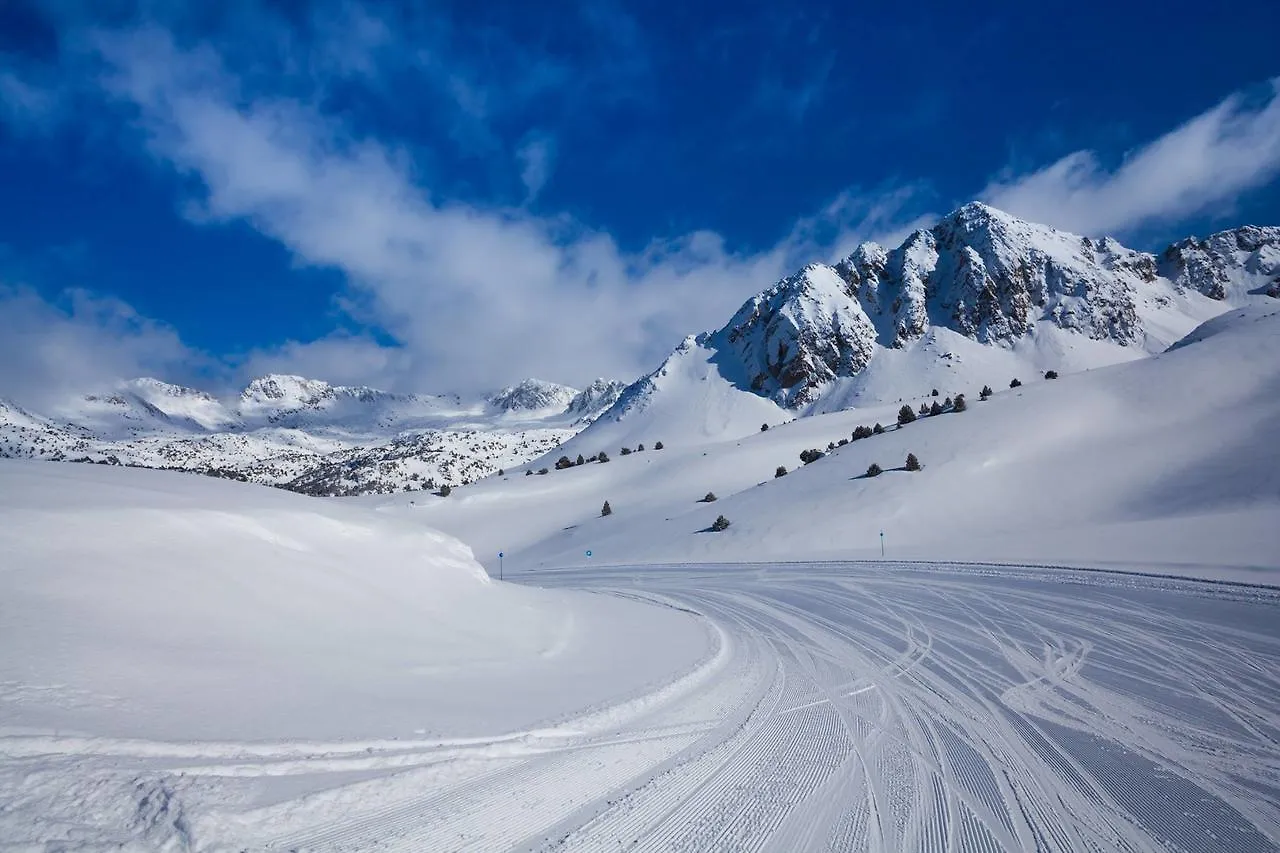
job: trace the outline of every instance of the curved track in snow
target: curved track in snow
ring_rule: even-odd
[[[198,754],[150,755],[133,783],[150,807],[142,830],[180,850],[684,850],[1264,851],[1280,849],[1280,591],[1096,572],[977,566],[927,566],[883,563],[617,568],[541,573],[530,580],[635,596],[700,612],[721,631],[715,657],[661,692],[546,729],[487,739],[292,746],[278,755],[265,745]],[[145,758],[140,746],[83,743],[64,756],[87,779],[86,762]],[[305,794],[250,795],[233,783],[267,776],[305,779]],[[55,762],[56,745],[27,744],[28,755]],[[11,759],[22,760],[20,739],[4,739]]]

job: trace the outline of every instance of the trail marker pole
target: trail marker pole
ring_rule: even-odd
[[[880,529],[880,541],[881,543],[882,559],[885,555],[885,548],[884,531]]]
[[[500,560],[500,581],[503,580],[503,565],[504,553],[500,551],[498,555]]]

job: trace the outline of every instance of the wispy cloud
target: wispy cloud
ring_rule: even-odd
[[[1176,222],[1194,214],[1227,210],[1242,192],[1265,185],[1280,175],[1280,78],[1276,78],[1261,99],[1236,94],[1157,139],[1131,151],[1115,169],[1105,169],[1097,152],[1077,151],[1048,166],[1026,174],[1001,176],[984,189],[980,197],[994,206],[1024,218],[1083,233],[1095,234],[1128,232],[1155,223]]]
[[[640,373],[685,333],[721,322],[742,299],[785,272],[798,256],[819,253],[817,223],[838,220],[833,240],[848,230],[848,203],[822,212],[766,252],[730,252],[720,237],[704,231],[654,242],[638,253],[624,252],[609,235],[563,217],[540,218],[518,209],[474,206],[436,199],[401,152],[374,139],[357,136],[340,121],[297,99],[246,95],[240,82],[209,50],[179,48],[163,31],[147,30],[103,38],[100,49],[112,72],[105,78],[111,93],[137,113],[149,149],[162,163],[197,178],[203,189],[196,203],[200,218],[218,221],[243,220],[289,248],[301,262],[344,270],[369,319],[395,339],[399,353],[379,366],[404,371],[394,380],[404,382],[500,384],[513,378],[512,370],[581,382],[598,373],[627,377]],[[550,149],[525,148],[523,174],[530,193],[539,189],[549,173]],[[326,363],[336,346],[326,341],[314,348],[295,344],[279,355]],[[364,339],[342,343],[348,349],[374,346]]]
[[[37,408],[64,400],[68,394],[104,388],[120,378],[153,375],[188,378],[208,364],[208,358],[186,346],[172,327],[144,317],[119,300],[100,297],[76,288],[48,300],[30,287],[0,284],[0,391],[0,395]]]
[[[551,176],[556,151],[554,139],[546,134],[533,133],[527,136],[516,151],[516,156],[521,166],[520,176],[526,192],[526,203],[532,202],[540,193]]]

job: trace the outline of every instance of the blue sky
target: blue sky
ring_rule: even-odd
[[[1185,3],[959,4],[513,2],[380,4],[276,2],[87,4],[0,2],[0,375],[0,393],[27,399],[143,373],[223,390],[267,370],[408,390],[444,391],[496,386],[530,375],[579,384],[598,374],[633,379],[688,333],[719,325],[741,301],[802,262],[838,257],[866,238],[891,241],[976,197],[1026,218],[1155,250],[1173,238],[1246,222],[1280,222],[1279,3],[1234,3],[1229,14]]]

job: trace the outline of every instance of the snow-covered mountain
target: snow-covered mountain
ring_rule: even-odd
[[[896,400],[938,389],[953,394],[983,383],[997,384],[1049,370],[1069,372],[1127,361],[1161,352],[1205,320],[1232,307],[1280,295],[1280,228],[1243,227],[1202,239],[1188,238],[1155,255],[1127,249],[1112,238],[1083,237],[1028,223],[978,202],[952,212],[931,229],[915,231],[895,250],[867,242],[835,265],[813,263],[748,300],[721,329],[686,339],[658,369],[632,386],[574,444],[608,446],[620,437],[650,435],[671,421],[666,412],[684,409],[690,394],[714,400],[695,433],[733,438],[758,429],[762,416],[776,420]],[[684,371],[691,382],[720,384],[718,389],[692,389],[672,377]],[[705,365],[690,375],[681,365]],[[772,411],[759,405],[761,397],[776,406]]]
[[[980,399],[981,381],[962,388],[967,404],[961,412],[952,405],[899,427],[898,410],[946,400],[926,392],[849,410],[804,416],[760,431],[760,412],[740,409],[737,416],[754,424],[749,433],[711,441],[693,429],[673,400],[716,402],[716,374],[692,369],[709,363],[696,345],[682,349],[638,389],[653,389],[650,410],[661,419],[600,420],[601,428],[620,431],[640,422],[654,427],[652,434],[586,430],[554,454],[607,450],[611,461],[548,471],[547,476],[491,478],[462,491],[457,499],[413,507],[416,517],[465,541],[486,563],[505,550],[507,571],[580,565],[589,560],[603,564],[880,558],[879,531],[887,531],[889,557],[936,560],[1000,560],[1050,564],[1139,566],[1148,571],[1191,564],[1215,576],[1273,584],[1280,559],[1280,453],[1274,440],[1280,420],[1280,301],[1269,300],[1215,316],[1161,354],[1052,379],[1028,376],[1020,387],[997,386],[988,400]],[[362,498],[388,511],[408,504],[403,496]],[[777,405],[758,394],[740,393],[730,405]],[[648,450],[621,454],[615,436],[633,448],[642,435]],[[721,513],[733,523],[723,534],[707,531]],[[923,470],[906,470],[907,453],[916,454]],[[884,428],[868,436],[858,430],[878,423]],[[867,476],[873,462],[883,468],[883,476]]]
[[[326,495],[422,490],[465,483],[532,459],[562,443],[614,402],[624,383],[598,380],[584,391],[531,379],[493,395],[466,401],[458,396],[396,394],[362,386],[348,387],[292,375],[268,375],[252,380],[236,398],[223,401],[205,392],[146,378],[126,381],[111,389],[65,401],[47,415],[35,414],[7,401],[0,401],[0,457],[82,461],[190,470]]]
[[[489,402],[494,408],[504,412],[533,412],[549,410],[562,413],[578,393],[576,389],[554,383],[531,378],[516,385],[506,388],[489,398]]]

